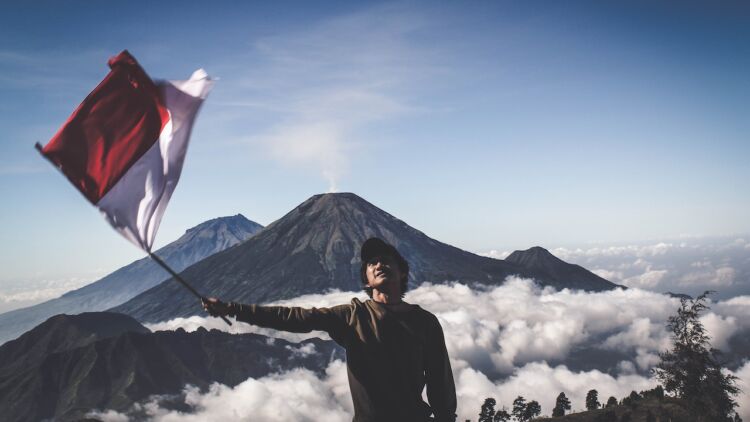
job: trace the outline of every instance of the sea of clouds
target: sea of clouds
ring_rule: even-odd
[[[708,289],[717,291],[717,298],[725,299],[741,295],[750,295],[750,238],[746,236],[725,236],[723,237],[686,237],[655,242],[643,242],[635,244],[596,246],[570,248],[560,247],[549,250],[552,254],[567,262],[580,265],[606,279],[625,286],[660,292],[684,293],[695,296]],[[491,250],[483,255],[501,259],[507,257],[512,251]]]
[[[0,280],[0,313],[9,312],[13,310],[35,305],[39,303],[59,297],[65,293],[82,287],[91,283],[102,275],[98,274],[95,276],[73,277],[54,279]]]
[[[667,319],[679,306],[679,299],[641,289],[618,290],[596,293],[540,288],[530,280],[509,278],[503,286],[472,289],[459,283],[440,285],[425,284],[409,292],[405,299],[436,314],[444,330],[458,394],[458,420],[475,419],[483,400],[488,397],[496,398],[500,407],[509,406],[517,395],[540,402],[544,414],[550,414],[556,397],[563,390],[571,400],[574,410],[583,410],[586,392],[593,388],[598,390],[601,403],[611,396],[622,398],[631,392],[652,388],[657,384],[647,371],[658,362],[658,352],[668,348],[671,340],[665,326]],[[125,421],[136,412],[159,421],[204,421],[234,419],[274,421],[313,421],[317,420],[350,421],[353,413],[344,362],[333,360],[322,378],[305,369],[290,369],[258,379],[249,379],[234,387],[215,384],[206,392],[187,385],[180,399],[193,410],[188,414],[163,405],[159,396],[135,405],[129,412],[101,411],[94,415],[108,421]],[[750,296],[741,296],[725,301],[711,302],[711,310],[701,317],[716,346],[727,349],[731,337],[750,328]],[[170,330],[181,328],[190,331],[203,327],[236,333],[253,332],[295,341],[312,336],[327,338],[326,333],[289,334],[238,323],[230,327],[216,318],[191,317],[150,325],[151,330]],[[572,357],[580,345],[593,345],[603,350],[625,351],[628,358],[605,370],[573,370],[561,363]],[[327,294],[309,295],[273,304],[292,306],[319,307],[349,302],[356,293],[335,291]],[[750,420],[750,363],[746,360],[733,370],[745,392],[738,399],[742,418]]]

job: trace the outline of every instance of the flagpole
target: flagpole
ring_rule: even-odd
[[[193,287],[182,278],[163,261],[155,254],[149,251],[149,256],[156,262],[172,275],[172,277],[178,281],[195,296],[201,300],[202,302],[206,302],[207,300],[204,296],[200,295]],[[233,324],[224,316],[220,316],[227,324],[231,326]]]
[[[147,251],[150,257],[162,267],[169,273],[195,296],[202,301],[206,301],[206,298],[198,293],[193,287],[182,278],[162,260],[155,254],[149,251]],[[43,157],[52,163],[56,167],[58,166],[43,153],[43,147],[38,141],[35,145],[35,147]],[[233,324],[224,316],[220,316],[227,324],[231,326]]]

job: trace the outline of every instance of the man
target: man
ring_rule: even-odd
[[[397,249],[378,238],[369,238],[361,247],[361,276],[364,287],[371,299],[363,302],[355,298],[349,304],[326,308],[310,308],[246,305],[222,302],[215,298],[204,300],[203,307],[213,316],[232,316],[238,320],[264,327],[293,332],[327,331],[332,339],[346,349],[348,377],[354,408],[354,422],[441,421],[455,421],[456,400],[454,383],[442,329],[436,317],[419,306],[406,303],[402,299],[407,289],[409,266]],[[422,391],[426,386],[429,405],[422,400]]]

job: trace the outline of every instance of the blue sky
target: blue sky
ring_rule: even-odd
[[[128,48],[153,78],[183,79],[200,66],[219,79],[197,121],[183,175],[157,235],[157,247],[177,238],[187,228],[212,217],[241,213],[265,226],[312,195],[331,190],[354,192],[434,238],[474,252],[601,243],[610,244],[685,235],[740,235],[750,233],[750,168],[747,163],[750,152],[750,7],[741,3],[607,2],[341,2],[119,2],[41,2],[4,5],[0,25],[0,194],[4,199],[0,212],[0,284],[33,280],[69,282],[103,275],[142,256],[142,252],[117,235],[71,185],[32,149],[35,142],[45,143],[107,71],[106,59]]]

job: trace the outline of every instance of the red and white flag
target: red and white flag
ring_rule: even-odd
[[[213,83],[201,68],[185,81],[159,81],[154,83],[127,50],[109,60],[110,72],[98,86],[90,93],[46,146],[36,145],[41,153],[55,165],[88,200],[98,208],[113,227],[124,236],[145,251],[150,252],[163,214],[180,176],[194,120]]]

